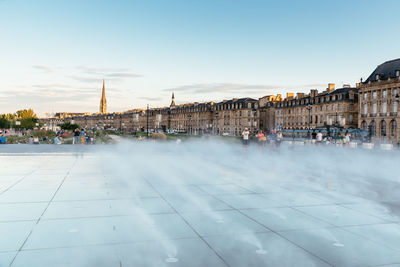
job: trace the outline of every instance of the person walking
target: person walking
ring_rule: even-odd
[[[314,129],[311,135],[311,137],[312,141],[311,139],[312,144],[315,144],[317,140],[316,141],[317,137],[317,134],[315,130],[316,129]]]
[[[283,139],[283,135],[281,131],[280,130],[277,132],[276,139],[276,143],[277,147],[280,147],[280,145]]]
[[[258,143],[260,147],[263,147],[264,145],[264,140],[265,136],[262,130],[259,130],[258,134],[257,135]]]
[[[316,133],[316,141],[317,145],[321,145],[323,140],[323,136],[321,131],[318,131],[317,135]]]
[[[246,129],[245,127],[244,132],[243,130],[241,137],[242,135],[242,141],[244,146],[247,147],[249,143],[250,133],[247,127]]]
[[[74,144],[78,144],[79,142],[79,140],[80,132],[78,128],[76,128],[74,132],[73,143]]]
[[[84,129],[81,129],[80,134],[80,140],[81,144],[85,144],[85,133]]]
[[[348,146],[350,145],[351,137],[351,136],[348,130],[346,130],[344,140],[345,145]]]

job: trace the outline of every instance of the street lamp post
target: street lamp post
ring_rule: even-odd
[[[310,132],[311,120],[311,115],[312,105],[310,104],[309,103],[306,107],[306,108],[309,112],[308,123],[308,134],[307,132],[308,137],[310,136]]]
[[[122,133],[122,115],[119,116],[120,120],[120,125],[119,130],[120,128],[120,133]]]
[[[147,127],[146,134],[147,139],[149,136],[149,105],[147,105],[146,118],[146,129]]]
[[[400,97],[398,93],[396,93],[395,97],[395,101],[397,102],[396,106],[396,110],[394,110],[394,115],[397,116],[398,103],[400,102]],[[397,135],[398,137],[398,132],[396,129],[396,140],[398,140]],[[398,144],[399,146],[399,143]]]
[[[189,125],[188,126],[188,134],[192,134],[192,130],[191,121],[192,115],[188,115],[189,120],[188,121]]]

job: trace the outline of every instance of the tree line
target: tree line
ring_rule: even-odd
[[[38,118],[33,109],[22,109],[24,110],[19,110],[14,113],[0,114],[0,128],[3,129],[15,128],[26,129],[32,129],[36,127],[36,123],[38,122]]]

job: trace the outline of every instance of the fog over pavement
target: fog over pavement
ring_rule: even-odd
[[[115,145],[70,147],[61,154],[63,146],[48,146],[43,153],[32,154],[35,147],[29,147],[29,152],[9,154],[3,151],[0,157],[1,176],[0,181],[0,232],[3,236],[0,248],[0,266],[60,266],[372,266],[400,263],[400,211],[399,180],[396,168],[400,153],[395,150],[391,151],[352,149],[343,147],[285,146],[275,149],[253,145],[246,148],[240,144],[210,140],[192,140],[178,144],[174,142],[121,142]]]

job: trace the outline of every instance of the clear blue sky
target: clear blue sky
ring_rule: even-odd
[[[102,78],[106,81],[108,106],[110,111],[121,111],[137,107],[169,105],[171,92],[175,92],[177,103],[216,100],[247,96],[258,98],[264,95],[289,92],[306,92],[311,88],[324,89],[330,81],[340,86],[345,83],[354,85],[362,77],[367,77],[377,65],[387,60],[400,57],[399,13],[400,1],[396,0],[371,1],[341,0],[330,1],[314,0],[270,1],[246,0],[134,0],[128,1],[74,0],[0,0],[0,113],[11,112],[21,108],[32,107],[40,114],[53,111],[98,111]]]

